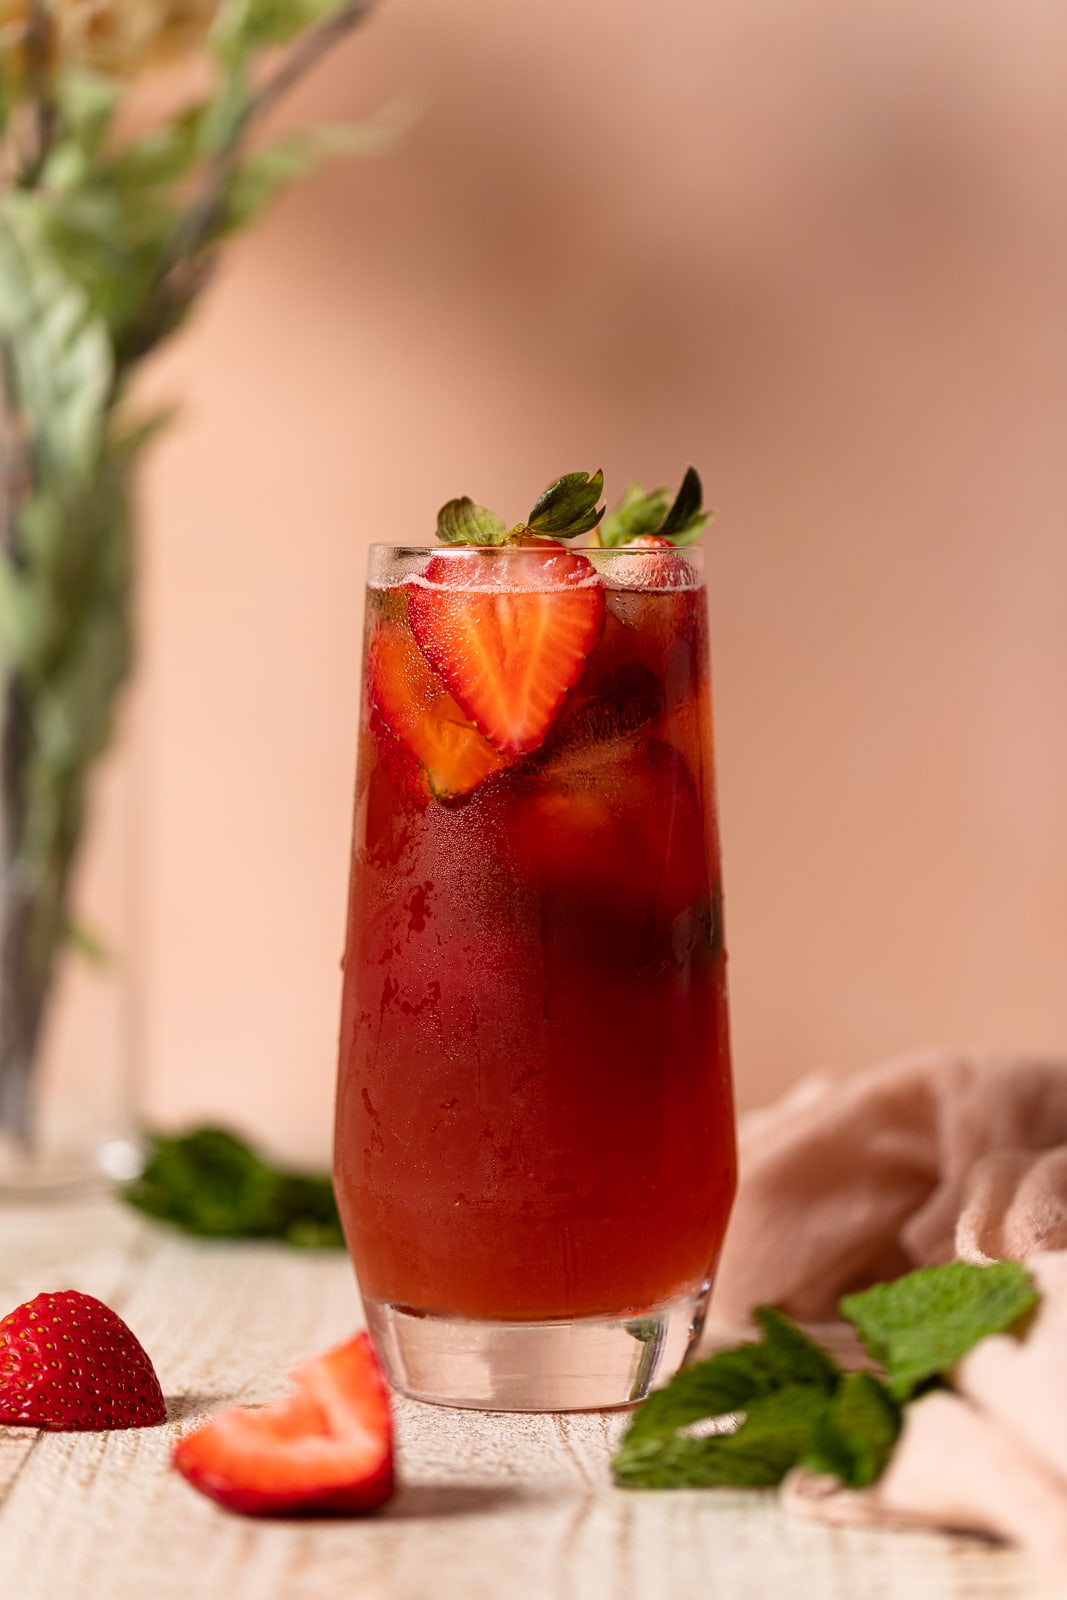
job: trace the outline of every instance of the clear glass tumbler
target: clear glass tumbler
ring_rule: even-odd
[[[714,789],[706,598],[699,552],[528,548],[417,550],[376,546],[371,553],[336,1115],[335,1176],[339,1204],[369,1323],[395,1387],[421,1400],[498,1410],[567,1410],[635,1402],[682,1364],[699,1331],[736,1184],[718,831]],[[495,650],[520,734],[469,714],[488,692],[477,676]],[[573,614],[578,660],[564,673],[550,656]],[[524,723],[523,695],[545,703]]]

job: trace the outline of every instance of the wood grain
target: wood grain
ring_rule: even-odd
[[[43,1288],[75,1287],[100,1295],[122,1313],[151,1352],[168,1398],[169,1422],[159,1429],[99,1435],[46,1435],[0,1427],[0,1594],[31,1600],[420,1600],[727,1600],[951,1600],[964,1597],[1035,1600],[1043,1581],[1014,1553],[958,1539],[825,1529],[786,1516],[772,1495],[692,1492],[657,1494],[613,1489],[606,1464],[623,1419],[606,1415],[506,1416],[396,1403],[403,1489],[385,1515],[369,1520],[257,1523],[229,1515],[193,1492],[168,1466],[172,1439],[221,1402],[267,1400],[283,1390],[285,1370],[298,1358],[348,1335],[360,1316],[348,1261],[334,1255],[310,1256],[270,1245],[217,1245],[185,1240],[104,1200],[73,1205],[0,1208],[0,1313]]]

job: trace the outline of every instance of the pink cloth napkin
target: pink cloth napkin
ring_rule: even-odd
[[[795,1473],[786,1488],[787,1503],[825,1521],[930,1525],[996,1535],[1060,1560],[1067,1555],[1067,1064],[1024,1057],[930,1050],[909,1054],[841,1082],[812,1081],[741,1125],[741,1182],[713,1299],[711,1337],[718,1343],[747,1321],[754,1304],[778,1304],[840,1349],[849,1342],[835,1312],[842,1295],[917,1267],[958,1258],[981,1263],[1001,1258],[1027,1261],[1042,1292],[1042,1304],[1023,1341],[1009,1336],[987,1339],[959,1365],[955,1393],[935,1392],[908,1408],[904,1431],[887,1472],[872,1489],[853,1493],[806,1473]]]

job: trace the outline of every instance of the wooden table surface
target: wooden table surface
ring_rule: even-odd
[[[307,1255],[282,1247],[191,1242],[107,1200],[0,1206],[0,1315],[43,1289],[77,1288],[97,1295],[125,1316],[154,1359],[170,1407],[164,1427],[109,1434],[53,1435],[0,1427],[0,1595],[20,1600],[436,1600],[774,1600],[939,1600],[963,1596],[1032,1597],[1046,1588],[1018,1554],[975,1542],[931,1535],[827,1529],[789,1516],[770,1493],[621,1491],[612,1486],[606,1463],[623,1421],[618,1415],[506,1416],[396,1403],[402,1488],[387,1513],[364,1521],[258,1522],[228,1514],[194,1492],[167,1464],[172,1440],[190,1423],[223,1402],[260,1402],[284,1392],[284,1373],[293,1362],[349,1335],[360,1317],[348,1261],[337,1254]]]

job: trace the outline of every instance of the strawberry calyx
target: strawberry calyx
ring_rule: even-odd
[[[598,505],[603,489],[603,473],[598,469],[595,473],[575,472],[565,474],[548,485],[538,498],[527,518],[509,529],[502,517],[464,496],[448,501],[437,514],[437,538],[446,545],[496,546],[544,540],[570,539],[593,530],[604,516],[604,508]]]
[[[673,501],[669,500],[669,491],[662,486],[646,493],[636,481],[628,486],[619,504],[604,519],[597,532],[600,547],[607,548],[635,545],[639,548],[657,548],[688,545],[696,540],[714,513],[702,510],[703,494],[701,481],[694,467],[688,467]]]

